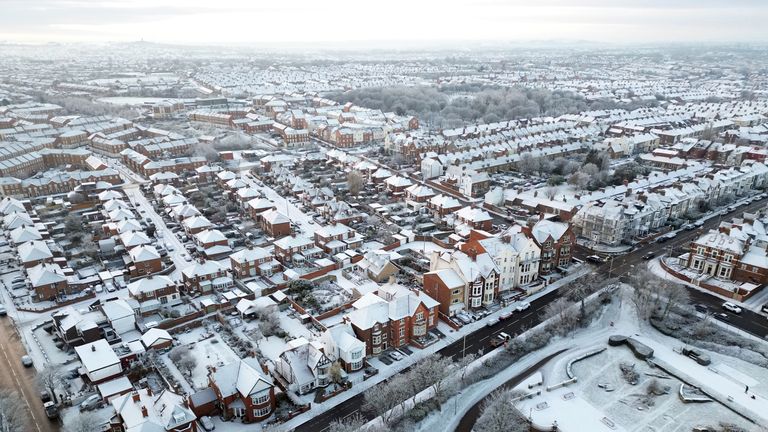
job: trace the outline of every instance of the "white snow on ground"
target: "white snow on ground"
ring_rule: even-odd
[[[192,371],[191,381],[195,389],[201,389],[208,386],[208,365],[215,367],[238,361],[239,357],[218,335],[211,338],[201,341],[195,343],[194,348],[190,351],[197,360],[196,368]]]
[[[186,376],[180,371],[169,357],[167,353],[163,355],[159,356],[159,360],[163,362],[167,367],[173,377],[180,385],[183,390],[188,394],[194,393],[193,389],[190,385]]]
[[[768,370],[734,358],[707,351],[713,362],[709,368],[698,365],[692,360],[673,351],[670,347],[681,347],[680,342],[660,334],[637,319],[628,299],[624,298],[621,302],[614,302],[593,325],[568,337],[555,339],[544,349],[526,356],[492,378],[469,386],[445,403],[441,412],[432,413],[419,426],[419,431],[453,430],[470,407],[499,386],[548,355],[561,349],[569,349],[541,369],[547,386],[566,380],[565,366],[569,360],[597,346],[607,346],[607,337],[615,333],[633,336],[643,333],[642,341],[655,348],[659,360],[665,360],[703,381],[695,383],[703,388],[708,385],[722,385],[723,391],[734,397],[734,404],[740,409],[753,411],[754,406],[763,407],[767,406],[764,396],[768,391]],[[641,432],[662,431],[690,431],[692,426],[703,424],[713,426],[722,421],[738,424],[749,430],[755,426],[716,402],[705,404],[683,404],[678,397],[679,381],[672,379],[659,381],[670,386],[672,394],[657,398],[657,404],[650,410],[640,411],[632,403],[640,393],[644,394],[646,380],[637,386],[624,385],[619,389],[618,362],[622,360],[637,364],[642,372],[651,369],[635,358],[627,347],[609,347],[607,352],[574,364],[574,372],[579,379],[578,383],[552,392],[541,391],[544,395],[519,404],[524,415],[533,415],[534,419],[540,418],[542,424],[550,424],[557,414],[568,408],[559,405],[566,404],[581,405],[583,409],[567,410],[586,423],[578,423],[572,430],[625,430]],[[759,384],[750,385],[750,395],[755,394],[755,401],[744,394],[743,381],[746,377]],[[615,392],[607,392],[596,385],[608,381],[616,386]],[[601,417],[609,417],[616,425],[617,429],[605,428]],[[546,401],[551,408],[536,411],[536,404]],[[500,351],[495,350],[478,360],[472,365],[480,363]],[[562,397],[571,391],[576,397],[566,402]],[[566,430],[567,420],[557,420],[562,430]],[[759,415],[765,417],[768,411],[764,410]],[[582,424],[594,424],[586,429]],[[737,377],[730,375],[735,370]],[[739,396],[729,394],[739,392]]]

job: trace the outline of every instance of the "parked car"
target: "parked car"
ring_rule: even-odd
[[[696,227],[702,227],[704,225],[704,221],[699,220],[693,223],[695,224],[692,224]]]
[[[491,339],[490,343],[492,347],[497,347],[502,345],[511,339],[511,337],[507,333],[501,332]]]
[[[469,324],[473,321],[472,320],[468,315],[461,313],[460,313],[455,316],[463,323],[465,324]]]
[[[403,354],[402,354],[398,351],[392,351],[389,353],[389,357],[396,361],[399,361],[405,358]]]
[[[726,302],[722,304],[722,309],[726,310],[735,314],[741,314],[742,310],[743,309],[739,306],[731,302]]]
[[[23,355],[21,358],[21,362],[24,367],[28,368],[32,366],[33,365],[33,361],[31,357],[28,355]]]
[[[210,417],[207,416],[203,416],[199,418],[201,426],[207,432],[213,431],[215,428],[215,426]]]
[[[509,311],[509,312],[502,313],[499,317],[500,320],[505,320],[511,318],[513,314],[513,311]]]
[[[456,317],[452,317],[448,319],[455,325],[459,327],[463,327],[464,324],[458,319]]]
[[[7,310],[4,305],[0,305],[0,317],[8,316],[7,315]]]
[[[530,303],[526,302],[521,302],[515,307],[515,311],[520,312],[521,312],[530,308]]]
[[[59,416],[59,412],[57,407],[56,404],[52,401],[48,401],[43,404],[46,415],[49,419],[55,419]]]
[[[486,322],[486,326],[488,327],[492,327],[499,323],[500,322],[499,318],[491,318]]]
[[[89,411],[94,409],[98,407],[101,403],[101,398],[99,394],[95,394],[90,396],[80,403],[79,408],[80,411]]]
[[[696,229],[696,225],[692,224],[684,224],[682,228],[687,231],[690,231]]]

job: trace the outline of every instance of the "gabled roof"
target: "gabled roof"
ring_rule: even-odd
[[[44,286],[61,282],[66,281],[66,277],[58,264],[42,263],[29,269],[28,273],[31,284],[34,287]]]
[[[173,340],[171,335],[167,330],[156,328],[151,328],[142,335],[140,339],[145,348],[149,349],[150,348],[157,344],[159,344]]]
[[[235,362],[219,367],[213,372],[211,377],[221,393],[225,397],[236,394],[238,394],[242,397],[247,397],[251,395],[268,389],[273,386],[272,379],[261,371],[261,367],[256,358],[249,357]]]
[[[235,262],[240,263],[252,262],[273,256],[267,249],[259,247],[254,247],[250,249],[246,248],[239,251],[230,255],[230,259],[234,260]]]
[[[161,289],[172,286],[175,286],[175,282],[167,276],[161,275],[156,276],[149,276],[130,283],[127,286],[129,293],[135,297],[141,294],[154,292]]]
[[[18,248],[18,253],[21,260],[24,263],[48,259],[53,257],[53,255],[45,242],[41,241],[32,241],[21,244]]]
[[[143,245],[134,248],[129,251],[129,254],[133,262],[136,263],[144,262],[159,259],[160,255],[157,251],[154,246],[150,245]]]

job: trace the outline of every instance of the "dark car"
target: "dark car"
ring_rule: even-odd
[[[714,318],[723,321],[730,321],[730,318],[728,314],[724,313],[718,313],[713,315]]]
[[[655,254],[654,252],[649,252],[645,254],[642,257],[643,260],[651,260],[653,257],[654,259]]]
[[[708,307],[705,305],[700,304],[696,304],[695,306],[695,310],[702,313],[707,313],[708,311]]]
[[[589,262],[595,263],[597,264],[601,264],[605,263],[605,259],[597,255],[591,255],[584,258]]]
[[[762,306],[761,311],[765,313],[768,313],[768,303],[767,303]]]
[[[682,351],[683,355],[685,355],[694,360],[699,364],[704,366],[709,365],[711,361],[709,356],[694,348],[683,348]]]

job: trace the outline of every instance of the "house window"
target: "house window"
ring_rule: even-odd
[[[168,302],[168,298],[166,297],[160,297],[159,301],[160,301],[161,304],[167,304]]]
[[[260,405],[265,403],[269,401],[270,397],[269,393],[267,392],[263,394],[261,394],[253,395],[251,399],[252,399],[252,404],[256,405]]]
[[[373,335],[372,341],[373,345],[379,345],[381,342],[381,335],[375,335],[374,337]]]
[[[423,312],[418,312],[416,315],[416,321],[422,321],[424,317],[423,314]]]
[[[734,257],[730,254],[725,254],[724,257],[724,261],[727,262],[731,262],[733,258]]]
[[[452,291],[452,295],[458,295],[460,294],[460,290],[458,289],[456,289]]]
[[[353,360],[356,360],[362,357],[362,351],[355,351],[350,354],[350,358]]]
[[[267,415],[271,412],[271,408],[269,407],[263,407],[265,408],[255,409],[253,411],[253,416],[256,417],[262,417]]]
[[[712,250],[711,255],[712,258],[717,258],[718,254],[718,251],[716,250]]]
[[[363,364],[363,360],[351,363],[350,364],[350,369],[353,370],[357,370],[361,368]]]
[[[719,277],[723,278],[727,278],[730,276],[731,270],[729,267],[721,267],[719,273]]]
[[[399,333],[400,338],[401,338],[405,336],[405,327],[401,327]]]

